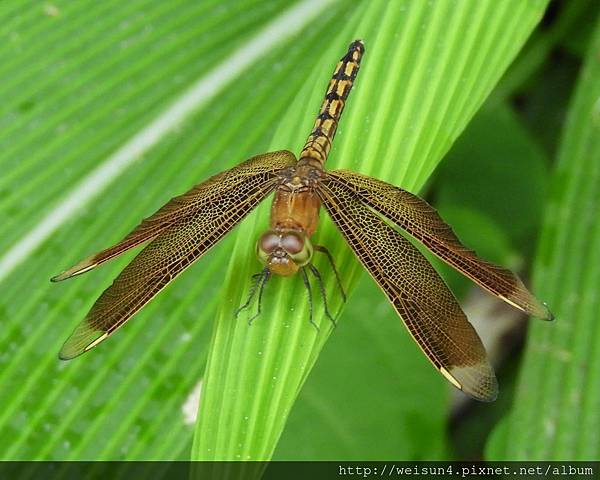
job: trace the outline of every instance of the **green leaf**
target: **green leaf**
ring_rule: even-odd
[[[533,234],[538,231],[547,189],[548,177],[545,155],[510,108],[503,104],[492,108],[483,108],[472,121],[464,134],[451,149],[436,175],[436,204],[463,205],[477,209],[494,220],[523,253]],[[502,259],[488,257],[494,262]],[[482,182],[482,177],[488,181]]]
[[[513,407],[510,414],[496,430],[488,445],[487,456],[491,459],[524,460],[597,460],[600,454],[598,435],[600,428],[600,391],[597,384],[600,371],[600,329],[597,317],[600,299],[597,292],[600,279],[600,230],[596,215],[600,206],[600,63],[598,55],[600,48],[600,19],[598,19],[571,106],[552,182],[549,207],[544,218],[542,235],[534,270],[534,284],[540,297],[548,302],[556,317],[555,323],[549,324],[532,321],[528,335],[527,348]]]
[[[366,51],[362,68],[350,98],[328,166],[351,168],[415,191],[419,189],[490,91],[542,14],[546,2],[399,2],[371,1],[356,8],[341,28],[337,28],[312,61],[312,72],[282,120],[270,149],[288,148],[298,152],[305,138],[297,132],[308,132],[334,64],[343,53],[349,39],[364,38]],[[309,324],[306,294],[300,278],[275,278],[268,286],[261,315],[249,328],[243,316],[233,319],[233,310],[244,301],[248,290],[239,288],[261,267],[249,253],[253,241],[267,225],[268,205],[264,205],[253,220],[242,225],[233,247],[209,355],[192,455],[197,460],[249,459],[265,460],[271,457],[295,400],[332,329],[324,315],[320,297],[315,304],[315,318],[321,327],[319,332]],[[314,242],[325,245],[333,254],[346,287],[352,293],[360,272],[359,266],[329,221],[325,217]],[[327,298],[332,312],[341,310],[341,298],[325,262],[317,264],[326,275]]]
[[[417,191],[493,87],[540,17],[546,2],[370,2],[297,3],[320,11],[307,27],[285,40],[275,39],[261,57],[171,133],[160,137],[94,199],[66,221],[2,281],[0,304],[0,459],[9,460],[156,460],[189,459],[199,382],[202,404],[192,458],[270,458],[297,394],[326,340],[329,325],[324,320],[319,336],[308,323],[305,292],[299,279],[274,279],[264,299],[265,312],[250,329],[242,317],[236,323],[231,314],[246,295],[250,276],[258,267],[252,251],[257,232],[266,225],[268,204],[163,292],[119,332],[90,353],[64,364],[55,357],[63,341],[131,257],[132,253],[82,277],[54,286],[47,279],[76,261],[115,242],[173,196],[251,156],[275,148],[299,150],[309,130],[334,64],[354,37],[363,36],[368,51],[336,140],[330,166],[347,166]],[[173,2],[132,1],[26,2],[0,2],[0,71],[2,75],[0,115],[0,262],[26,239],[91,173],[170,107],[194,82],[210,74],[291,6],[288,0]],[[445,385],[414,346],[398,352],[398,365],[420,365],[431,372],[426,379],[408,379],[404,386],[431,398],[413,416],[421,419],[425,405],[439,422],[446,410]],[[317,240],[333,250],[346,287],[352,290],[361,272],[328,220],[324,218]],[[438,454],[443,448],[403,439],[409,458]],[[321,262],[333,311],[342,307],[325,262]],[[317,321],[322,321],[321,301],[316,295]],[[390,310],[382,320],[400,323]],[[211,333],[210,365],[204,377]]]
[[[439,374],[423,359],[423,355],[402,324],[398,322],[385,297],[367,275],[363,275],[344,312],[344,322],[329,339],[297,399],[274,455],[274,460],[352,460],[445,459],[447,450],[446,440],[448,389],[439,378]]]

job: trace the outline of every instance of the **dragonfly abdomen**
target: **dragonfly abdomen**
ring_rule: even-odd
[[[301,153],[299,162],[315,164],[317,161],[320,166],[324,165],[330,150],[344,106],[352,87],[360,66],[360,62],[364,51],[364,46],[362,40],[356,40],[350,44],[348,51],[337,64],[313,128]]]

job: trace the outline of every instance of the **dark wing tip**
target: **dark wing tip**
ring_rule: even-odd
[[[91,270],[97,266],[98,264],[95,259],[95,255],[80,262],[71,268],[57,275],[53,276],[50,280],[55,283],[65,280],[84,273]]]
[[[58,358],[63,361],[71,360],[83,354],[86,350],[83,349],[75,350],[71,347],[73,346],[68,345],[69,340],[67,340],[60,350],[58,354]]]
[[[58,358],[63,361],[67,361],[75,358],[84,353],[86,351],[83,349],[74,349],[72,344],[70,346],[71,340],[70,336],[65,342],[61,348],[58,354]]]
[[[498,395],[499,389],[497,380],[493,369],[487,360],[476,365],[462,366],[455,366],[448,369],[442,368],[440,370],[447,380],[464,393],[475,400],[485,402],[492,402],[496,400]]]
[[[546,302],[542,302],[542,304],[545,310],[545,315],[541,317],[544,320],[550,321],[554,321],[555,319],[555,317],[551,310],[549,308]]]
[[[58,354],[58,359],[62,361],[67,361],[72,359],[76,357],[78,355],[71,355],[64,353],[62,349],[60,350]]]
[[[494,374],[489,380],[491,381],[485,386],[484,390],[476,395],[468,392],[467,393],[470,397],[478,401],[489,403],[496,401],[499,394],[499,388],[497,380]]]
[[[90,350],[109,337],[109,332],[102,330],[93,328],[88,325],[87,320],[84,320],[75,330],[64,343],[58,355],[60,360],[70,360],[77,357]]]
[[[50,282],[56,283],[60,282],[72,277],[73,276],[69,271],[65,271],[50,278]]]
[[[486,396],[475,396],[468,393],[467,394],[469,397],[475,400],[486,403],[491,403],[496,401],[499,393],[498,389],[494,390],[496,391],[491,392]]]
[[[530,294],[530,302],[524,307],[513,303],[509,301],[513,306],[517,306],[519,308],[527,314],[540,319],[547,321],[552,321],[556,318],[549,308],[546,302],[542,302],[538,300]]]

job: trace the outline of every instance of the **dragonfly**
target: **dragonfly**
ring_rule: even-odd
[[[258,155],[195,186],[186,193],[172,199],[118,243],[82,261],[51,280],[57,282],[85,273],[135,247],[147,244],[100,296],[62,347],[58,357],[68,360],[88,351],[108,338],[177,276],[214,246],[270,194],[274,194],[269,227],[256,241],[256,255],[265,267],[256,275],[249,299],[238,311],[246,307],[258,291],[258,315],[264,287],[271,275],[289,276],[300,273],[310,293],[309,273],[317,278],[324,293],[321,275],[312,262],[316,251],[329,259],[345,299],[332,256],[325,247],[312,244],[311,239],[318,227],[319,211],[323,207],[359,261],[382,290],[420,348],[433,365],[452,385],[478,401],[493,401],[498,394],[498,384],[482,342],[444,281],[420,251],[405,235],[413,238],[438,257],[492,294],[527,314],[551,321],[553,317],[546,304],[537,300],[515,273],[482,259],[464,245],[432,206],[414,194],[380,180],[347,170],[325,170],[325,165],[345,105],[356,78],[365,49],[362,40],[354,40],[336,66],[312,130],[298,158],[289,151],[283,150]],[[330,316],[324,296],[326,314]]]

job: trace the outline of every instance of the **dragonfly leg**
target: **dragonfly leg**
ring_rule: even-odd
[[[324,306],[324,310],[326,315],[332,323],[335,328],[337,323],[333,316],[330,313],[328,307],[326,291],[324,285],[323,280],[320,273],[317,269],[313,264],[309,263],[308,267],[313,274],[316,278],[319,285],[320,290],[323,300]]]
[[[270,275],[270,272],[267,267],[260,272],[256,274],[252,275],[253,284],[252,285],[247,299],[245,303],[238,308],[235,312],[235,317],[237,318],[240,312],[245,309],[249,307],[257,291],[259,291],[259,298],[258,313],[253,316],[249,321],[250,324],[260,313],[260,302],[262,298],[262,293],[265,285]]]
[[[309,307],[310,323],[315,327],[317,331],[321,331],[319,327],[314,320],[313,313],[313,304],[312,291],[308,277],[306,271],[306,267],[302,267],[301,270],[303,281],[308,293]]]
[[[326,247],[318,245],[314,245],[314,250],[325,254],[328,260],[335,275],[338,286],[342,295],[343,301],[346,302],[346,294],[343,287],[341,280],[332,255]]]
[[[260,284],[258,298],[257,312],[247,321],[250,326],[254,320],[259,316],[260,316],[262,304],[262,298],[265,286],[271,275],[270,269],[266,268],[261,272],[262,276],[262,281]]]

